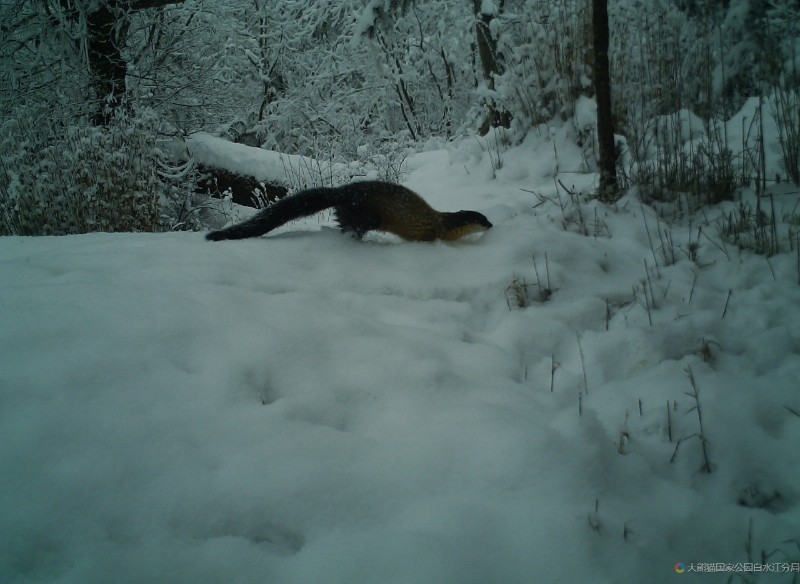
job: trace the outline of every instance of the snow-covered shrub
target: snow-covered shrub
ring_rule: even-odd
[[[582,91],[591,93],[590,82],[591,11],[586,9],[585,3],[577,0],[557,0],[553,2],[543,2],[536,0],[526,0],[520,5],[508,6],[506,11],[495,22],[498,50],[504,59],[505,72],[496,82],[496,90],[493,95],[513,117],[512,125],[522,135],[530,128],[559,116],[565,119],[573,114],[573,104]]]
[[[191,0],[164,6],[156,10],[140,10],[129,15],[131,24],[124,52],[128,65],[126,85],[129,100],[158,113],[163,130],[173,134],[185,135],[199,131],[215,131],[241,117],[258,111],[262,89],[268,85],[269,76],[256,57],[260,40],[277,42],[281,37],[280,24],[270,22],[271,37],[266,39],[259,37],[260,30],[252,30],[247,26],[251,20],[267,16],[260,12],[264,0],[244,3],[240,1],[208,2]]]
[[[771,97],[769,101],[771,112],[777,123],[778,137],[781,149],[782,162],[787,177],[796,185],[800,185],[800,92],[779,87]]]
[[[284,59],[280,65],[286,84],[283,93],[268,105],[262,123],[267,147],[282,151],[319,157],[327,155],[332,146],[345,159],[356,159],[358,149],[366,144],[372,149],[382,149],[384,143],[404,143],[421,141],[433,136],[452,136],[462,123],[472,97],[470,56],[471,23],[468,5],[460,0],[428,0],[397,8],[373,2],[366,6],[361,2],[322,3],[310,11],[306,2],[300,4],[297,18],[286,24],[294,33],[286,40],[292,44],[292,59]]]
[[[161,199],[159,221],[161,230],[184,231],[196,231],[208,228],[209,221],[225,210],[219,199],[212,198],[203,192],[197,185],[202,183],[203,177],[196,164],[190,161],[161,163],[159,172]]]
[[[0,233],[18,235],[59,235],[103,231],[152,231],[157,229],[159,221],[159,188],[154,133],[128,119],[120,119],[110,126],[102,128],[59,123],[51,117],[49,122],[35,121],[28,113],[22,111],[4,120],[0,142],[2,165],[0,169]]]
[[[645,199],[651,200],[684,202],[692,209],[708,204],[714,204],[731,199],[742,184],[742,152],[736,157],[724,138],[724,123],[707,123],[688,110],[680,110],[674,113],[657,117],[645,124],[645,131],[632,148],[629,159],[632,169],[627,173],[639,187]]]
[[[743,140],[730,140],[726,125],[749,99],[767,95],[772,117],[776,120],[785,176],[796,182],[800,179],[800,104],[793,88],[797,86],[800,46],[796,41],[800,24],[791,0],[775,0],[769,3],[735,0],[723,4],[687,1],[677,3],[666,0],[633,0],[625,5],[617,4],[611,11],[612,29],[610,50],[616,129],[627,137],[629,159],[636,167],[634,181],[656,198],[686,193],[694,206],[729,199],[736,189],[746,183],[765,179],[757,143],[764,138],[761,109],[739,124],[745,124]],[[684,129],[689,111],[699,136],[674,140]],[[768,179],[782,180],[772,172]]]
[[[617,129],[636,142],[646,130],[643,126],[655,117],[687,109],[707,120],[713,109],[710,81],[710,71],[715,50],[700,21],[689,17],[677,8],[672,0],[631,0],[629,4],[613,4],[608,8],[611,28],[609,54],[611,75],[612,101]]]

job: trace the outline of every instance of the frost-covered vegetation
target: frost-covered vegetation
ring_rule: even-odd
[[[76,231],[187,228],[202,226],[194,211],[203,206],[193,191],[193,165],[177,165],[165,145],[200,131],[279,152],[356,165],[350,176],[374,172],[398,180],[404,157],[431,142],[469,137],[498,122],[510,127],[503,135],[480,140],[502,164],[498,151],[521,140],[535,127],[573,116],[578,98],[592,95],[591,12],[583,1],[355,0],[334,1],[196,0],[103,1],[7,0],[0,2],[3,36],[0,51],[0,101],[2,116],[0,211],[2,233],[72,233]],[[625,139],[618,159],[624,186],[641,185],[646,196],[658,199],[689,191],[694,206],[731,198],[740,186],[760,182],[761,189],[775,181],[800,181],[800,43],[795,0],[734,0],[723,3],[694,0],[617,0],[610,3],[611,71],[616,133]],[[782,163],[777,173],[766,176],[760,146],[766,112],[778,121]],[[746,141],[732,144],[724,125],[753,98],[761,99],[756,117],[744,118]],[[592,170],[596,156],[592,123],[582,127],[579,141],[585,147],[586,170]],[[86,183],[86,164],[106,149],[94,184]],[[152,208],[154,195],[162,212]]]

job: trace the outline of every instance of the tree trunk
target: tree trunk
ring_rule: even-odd
[[[597,107],[597,119],[600,181],[598,195],[599,199],[606,202],[614,202],[618,197],[618,190],[616,174],[616,159],[611,106],[610,76],[608,55],[609,35],[607,0],[593,0],[594,69],[594,82]]]
[[[91,81],[97,103],[92,123],[97,126],[108,125],[114,114],[123,104],[126,88],[125,81],[127,69],[127,64],[121,53],[121,48],[124,44],[129,23],[127,19],[118,20],[108,4],[101,4],[97,10],[87,16],[88,55]]]
[[[130,23],[129,16],[133,12],[150,8],[156,8],[185,2],[183,0],[108,0],[99,3],[97,9],[87,15],[87,42],[91,84],[97,104],[92,120],[95,125],[108,125],[116,111],[123,106],[126,89],[127,63],[122,53]],[[69,4],[62,0],[62,4],[69,7],[69,11],[76,19],[79,15]]]
[[[489,90],[493,91],[495,87],[495,76],[502,73],[500,62],[497,50],[497,42],[491,32],[490,25],[495,15],[482,12],[482,0],[472,0],[473,10],[475,17],[475,27],[476,39],[483,77]],[[491,127],[500,126],[510,128],[511,114],[505,110],[499,109],[492,99],[484,97],[484,106],[487,110],[487,116],[480,128],[480,134],[485,135]],[[502,0],[498,4],[501,11],[503,4]]]

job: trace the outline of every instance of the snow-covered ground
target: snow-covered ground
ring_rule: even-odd
[[[580,173],[581,159],[566,125],[550,137],[532,134],[523,145],[502,154],[502,168],[493,173],[490,158],[476,142],[410,157],[405,183],[442,210],[473,209],[485,213],[496,227],[475,239],[451,244],[406,243],[377,234],[360,243],[331,229],[327,217],[302,220],[258,239],[209,244],[198,234],[87,235],[57,238],[3,238],[0,246],[0,583],[51,583],[501,584],[573,582],[797,582],[798,573],[739,573],[745,563],[800,570],[800,291],[796,253],[765,258],[724,243],[712,224],[723,210],[707,209],[703,234],[698,237],[698,216],[668,224],[630,195],[610,209],[557,189],[554,174],[575,193],[590,192],[597,177]],[[669,232],[677,263],[665,265],[662,246]],[[791,209],[797,193],[781,200]]]

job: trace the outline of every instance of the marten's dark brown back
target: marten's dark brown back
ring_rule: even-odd
[[[433,209],[418,195],[408,188],[392,183],[376,181],[354,183],[341,187],[345,195],[335,209],[343,230],[359,233],[374,229],[392,233],[410,241],[429,241],[439,238],[443,230],[442,214]]]

